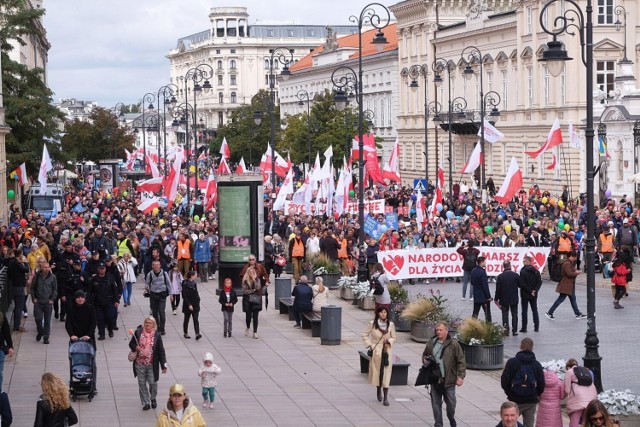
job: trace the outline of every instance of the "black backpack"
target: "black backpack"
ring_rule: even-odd
[[[381,295],[384,293],[384,289],[379,280],[379,276],[372,276],[369,281],[370,283],[370,289],[372,289],[374,295]]]
[[[512,394],[518,397],[531,397],[537,395],[537,380],[535,374],[534,363],[530,363],[528,364],[522,364],[519,370],[512,380],[511,383],[511,390]]]
[[[463,270],[467,271],[471,271],[472,270],[476,267],[478,254],[475,249],[468,248],[466,253],[464,257],[463,266]]]
[[[583,386],[591,386],[593,382],[593,378],[592,377],[591,372],[588,368],[579,366],[574,366],[573,371],[577,381],[577,384]]]

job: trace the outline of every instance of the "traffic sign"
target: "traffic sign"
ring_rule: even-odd
[[[426,193],[427,184],[425,179],[414,179],[414,190],[415,192],[419,192]]]

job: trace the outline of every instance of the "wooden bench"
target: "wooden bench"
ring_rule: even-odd
[[[408,385],[408,374],[410,363],[402,359],[394,354],[393,357],[392,370],[390,382],[391,386],[400,385]],[[370,358],[367,354],[366,350],[359,350],[361,373],[369,373],[369,368]]]
[[[317,312],[309,312],[305,313],[302,313],[302,329],[311,329],[311,333],[312,337],[320,337],[321,333],[321,314]]]
[[[289,320],[294,321],[295,319],[293,311],[293,299],[291,298],[280,298],[279,301],[279,313],[282,314],[288,314]]]

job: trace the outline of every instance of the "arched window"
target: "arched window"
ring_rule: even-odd
[[[224,100],[224,97],[223,92],[219,92],[218,96],[219,104],[223,104]]]
[[[236,70],[236,61],[234,60],[230,60],[230,69],[234,70],[235,68]]]
[[[233,104],[237,103],[237,97],[236,92],[231,92],[230,98],[230,102]]]
[[[221,60],[218,60],[217,63],[217,69],[222,70],[223,68],[223,64]]]

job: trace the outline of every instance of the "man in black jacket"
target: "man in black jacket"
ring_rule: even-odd
[[[534,427],[536,408],[539,401],[539,396],[544,392],[545,386],[544,373],[541,364],[537,361],[533,352],[533,340],[526,338],[521,341],[520,350],[515,357],[508,359],[501,377],[501,386],[507,396],[508,400],[517,403],[523,418],[523,423],[525,427]],[[535,381],[531,380],[523,381],[523,375],[518,375],[521,370],[533,373],[535,377]],[[531,388],[524,386],[532,386]]]
[[[111,275],[106,274],[106,266],[103,261],[98,265],[97,274],[92,277],[89,286],[89,293],[92,305],[95,307],[97,315],[97,322],[99,335],[98,340],[105,340],[105,325],[108,331],[109,337],[113,337],[113,333],[117,311],[122,290],[118,288],[117,284]]]
[[[488,277],[485,270],[486,260],[482,255],[477,258],[477,265],[471,272],[470,280],[473,292],[474,304],[472,317],[477,318],[481,307],[485,314],[485,322],[492,322],[491,311],[491,303],[492,299],[488,284]]]
[[[514,336],[518,336],[518,315],[517,311],[518,307],[518,289],[522,287],[522,282],[520,276],[512,270],[510,260],[503,261],[503,272],[497,278],[495,295],[495,300],[502,312],[502,323],[505,330],[505,335],[509,336],[509,312],[511,312],[512,322],[512,332]]]
[[[26,299],[25,289],[26,287],[26,275],[29,271],[29,266],[26,257],[24,257],[22,249],[14,249],[14,257],[9,260],[7,272],[7,281],[11,287],[11,295],[14,301],[13,324],[13,332],[26,332],[25,328],[20,326],[22,313],[25,307]]]
[[[540,272],[534,267],[532,265],[532,258],[529,256],[525,256],[523,260],[524,266],[519,273],[522,280],[520,291],[522,319],[522,327],[520,332],[527,333],[528,317],[528,306],[530,306],[532,312],[534,328],[535,333],[539,331],[539,317],[537,304],[538,294],[542,284]]]

